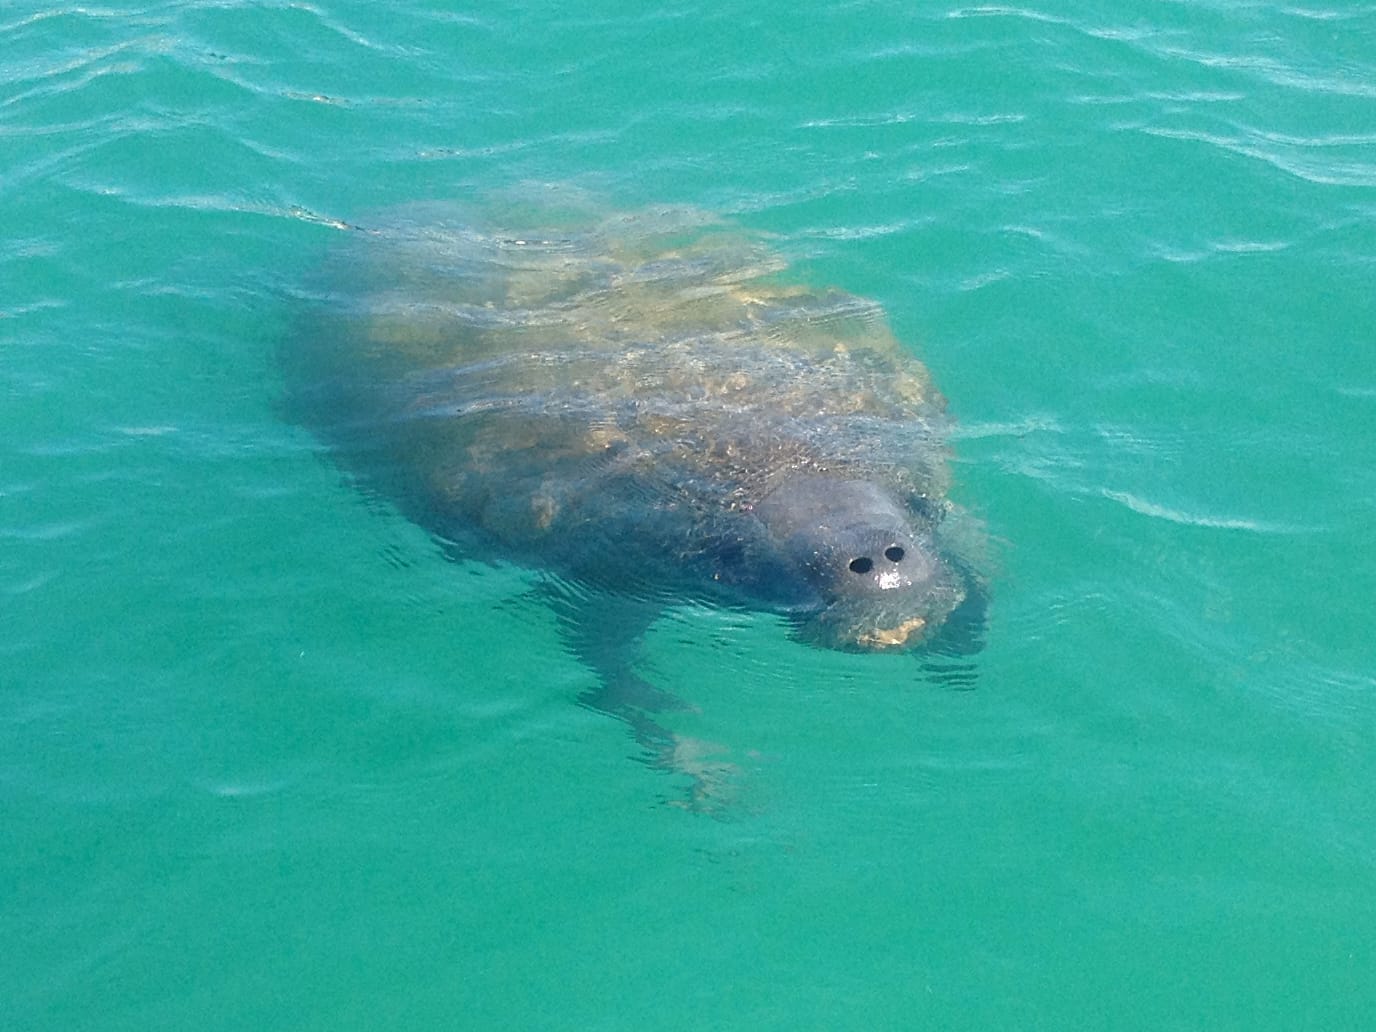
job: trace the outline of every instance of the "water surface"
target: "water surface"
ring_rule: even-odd
[[[47,7],[19,0],[0,11],[0,420],[0,990],[13,1028],[1327,1028],[1360,1027],[1376,1004],[1376,662],[1367,619],[1376,584],[1369,516],[1376,496],[1373,234],[1376,196],[1376,9],[1369,4],[1151,3],[1018,6],[537,4],[467,12],[430,1]],[[877,300],[941,386],[959,423],[955,492],[995,539],[991,624],[973,691],[924,680],[911,657],[833,654],[792,642],[777,619],[692,606],[670,612],[645,637],[640,672],[693,705],[675,724],[740,767],[738,800],[716,819],[675,808],[682,784],[641,764],[624,726],[576,704],[595,676],[567,653],[531,570],[448,561],[423,530],[348,485],[315,439],[281,417],[278,348],[290,333],[294,293],[342,228],[393,204],[472,197],[519,183],[577,184],[620,206],[697,205],[770,235],[802,278]]]

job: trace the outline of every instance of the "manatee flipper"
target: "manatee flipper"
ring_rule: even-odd
[[[579,695],[580,705],[619,719],[629,727],[637,744],[644,750],[642,760],[653,768],[687,776],[691,782],[688,796],[671,804],[698,811],[715,811],[727,802],[731,793],[729,784],[736,773],[735,765],[711,758],[720,748],[702,740],[679,735],[661,724],[658,715],[692,708],[676,696],[651,684],[635,671],[634,662],[646,631],[662,613],[661,605],[625,596],[589,595],[550,585],[547,595],[559,619],[564,638],[571,652],[598,676],[598,686]]]

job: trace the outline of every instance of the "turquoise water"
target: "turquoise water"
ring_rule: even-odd
[[[1376,1004],[1376,647],[1371,644],[1376,446],[1376,6],[1357,3],[1067,3],[1030,6],[535,3],[461,11],[439,3],[177,3],[59,8],[9,0],[0,19],[0,849],[0,999],[13,1029],[758,1028],[1364,1028]],[[447,561],[422,530],[349,488],[316,441],[281,417],[277,350],[290,331],[293,293],[345,224],[391,204],[473,196],[528,183],[576,184],[621,206],[698,205],[773,236],[801,279],[875,298],[937,377],[959,422],[955,496],[988,526],[993,604],[974,691],[924,681],[911,657],[828,653],[792,642],[775,618],[694,608],[672,611],[645,637],[640,672],[693,705],[674,724],[739,768],[733,805],[714,817],[683,811],[676,777],[641,765],[624,725],[575,703],[594,676],[567,653],[531,570]]]

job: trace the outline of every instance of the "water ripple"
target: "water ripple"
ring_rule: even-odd
[[[1376,161],[1354,159],[1336,160],[1329,155],[1309,153],[1312,149],[1321,151],[1336,147],[1369,147],[1376,139],[1374,134],[1357,134],[1304,138],[1254,130],[1232,135],[1194,130],[1144,126],[1139,130],[1147,135],[1205,143],[1229,152],[1260,160],[1284,172],[1320,185],[1335,186],[1376,186]]]
[[[1242,530],[1260,533],[1299,534],[1309,532],[1310,528],[1290,526],[1247,518],[1223,517],[1194,514],[1148,501],[1128,492],[1104,488],[1099,492],[1102,496],[1123,505],[1132,511],[1152,518],[1189,526],[1213,529]]]

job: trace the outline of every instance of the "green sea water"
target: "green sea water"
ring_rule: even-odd
[[[1376,344],[1376,5],[1354,1],[962,4],[709,2],[453,5],[436,0],[48,5],[4,0],[0,17],[0,1020],[2,1029],[1363,1029],[1376,1017]],[[423,530],[349,486],[320,443],[282,417],[278,351],[290,338],[299,286],[345,227],[386,207],[555,185],[591,192],[620,208],[691,204],[768,235],[800,279],[876,299],[943,388],[958,423],[954,495],[989,531],[990,626],[968,691],[924,679],[913,657],[825,652],[793,641],[776,618],[693,606],[671,611],[645,635],[638,670],[691,706],[672,722],[737,768],[731,804],[710,815],[683,810],[681,778],[644,765],[624,724],[577,704],[596,678],[566,650],[532,569],[449,560]]]

